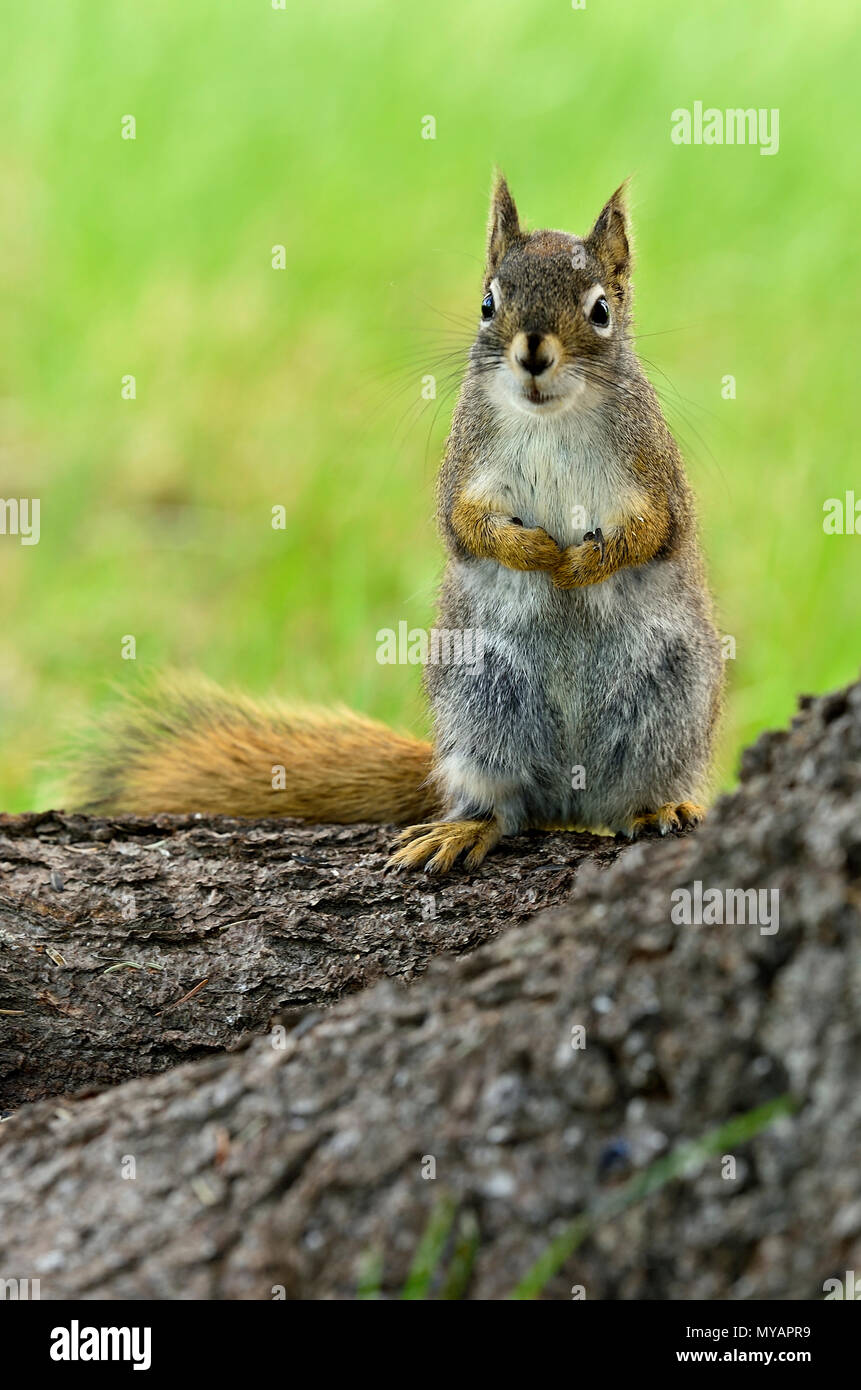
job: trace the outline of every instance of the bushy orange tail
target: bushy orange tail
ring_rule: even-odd
[[[243,817],[289,816],[316,822],[353,823],[357,822],[400,823],[424,819],[438,811],[438,797],[429,779],[432,762],[431,745],[347,710],[293,709],[229,694],[202,679],[193,683],[162,680],[145,699],[127,699],[97,737],[92,748],[82,756],[72,785],[77,808],[93,813],[155,814],[159,812],[221,814]]]

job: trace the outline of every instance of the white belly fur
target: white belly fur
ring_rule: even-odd
[[[509,510],[527,526],[541,526],[563,547],[581,542],[585,532],[607,526],[626,509],[626,503],[636,505],[636,493],[629,468],[608,448],[606,424],[593,414],[571,413],[544,421],[530,417],[507,417],[500,436],[494,443],[492,460],[480,465],[470,485],[468,493],[500,509]]]

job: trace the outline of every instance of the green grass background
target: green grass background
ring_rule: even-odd
[[[640,343],[690,464],[722,629],[735,637],[720,776],[731,781],[739,745],[791,713],[797,693],[845,683],[856,671],[858,537],[823,534],[822,501],[856,485],[859,398],[853,340],[858,324],[857,12],[850,0],[760,5],[589,0],[581,12],[565,0],[437,0],[432,4],[340,0],[271,9],[271,0],[53,0],[6,10],[0,91],[0,296],[0,495],[41,498],[42,542],[33,548],[0,536],[0,807],[49,806],[59,795],[57,752],[77,725],[108,707],[111,684],[129,685],[165,665],[195,668],[248,690],[346,702],[421,728],[418,669],[376,664],[377,628],[429,622],[442,557],[433,519],[433,480],[453,401],[441,388],[478,312],[486,203],[493,164],[502,165],[528,222],[585,232],[611,189],[632,173]],[[742,147],[678,147],[670,142],[670,111],[701,99],[706,105],[780,108],[780,152],[772,158]],[[441,398],[422,414],[421,377],[437,374]],[[137,400],[120,399],[123,374],[136,375]],[[121,660],[123,635],[136,636],[137,661]],[[721,400],[721,378],[737,377],[737,400]],[[271,247],[286,245],[286,270],[271,269]],[[287,507],[287,530],[270,526],[273,505]],[[136,141],[120,139],[125,114],[137,120]],[[423,116],[436,117],[437,139],[421,139]]]

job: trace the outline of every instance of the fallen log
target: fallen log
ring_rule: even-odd
[[[0,817],[0,1114],[26,1101],[107,1085],[235,1047],[247,1033],[263,1031],[275,1016],[294,1019],[386,975],[411,980],[439,953],[462,953],[571,896],[578,867],[587,860],[609,865],[623,850],[619,841],[587,835],[525,836],[509,843],[476,873],[443,880],[383,873],[393,832],[370,826],[309,826],[296,822],[169,816],[107,820],[50,813]]]

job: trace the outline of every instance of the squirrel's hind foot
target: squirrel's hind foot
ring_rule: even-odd
[[[691,801],[685,801],[680,803],[666,803],[652,812],[644,813],[633,818],[629,826],[625,827],[619,832],[632,839],[648,831],[656,830],[662,835],[696,826],[705,818],[706,811],[703,806]]]
[[[398,837],[396,842],[399,846],[389,859],[386,868],[401,869],[421,869],[432,874],[448,872],[461,855],[465,855],[464,864],[467,869],[477,868],[501,837],[501,828],[495,819],[486,820],[456,821],[420,824],[405,829]]]

